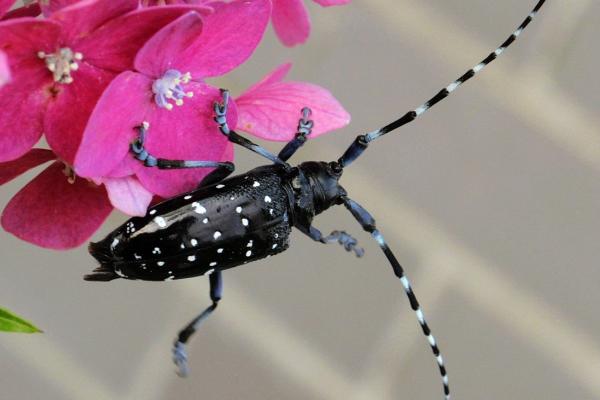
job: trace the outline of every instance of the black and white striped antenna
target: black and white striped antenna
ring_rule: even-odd
[[[413,110],[409,111],[400,118],[388,124],[381,128],[363,135],[359,135],[338,161],[341,167],[345,167],[349,165],[361,155],[371,142],[388,133],[400,127],[413,121],[458,88],[462,84],[473,77],[477,74],[506,50],[517,38],[532,20],[543,5],[546,0],[539,0],[537,4],[515,31],[497,48],[479,63],[470,69],[457,79],[441,90],[437,94],[421,105]]]

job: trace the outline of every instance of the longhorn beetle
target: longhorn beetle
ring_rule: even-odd
[[[90,244],[89,251],[101,265],[84,279],[92,281],[108,281],[119,278],[157,281],[187,278],[202,275],[209,275],[211,305],[190,322],[179,334],[173,348],[173,358],[182,376],[188,373],[185,344],[198,327],[216,308],[222,296],[222,271],[287,250],[291,228],[296,227],[315,241],[326,244],[337,242],[360,257],[363,253],[356,240],[345,232],[335,231],[326,237],[312,225],[313,218],[333,206],[343,204],[358,222],[376,241],[398,277],[435,356],[441,374],[446,400],[450,397],[448,378],[441,353],[404,271],[379,231],[371,214],[349,196],[338,182],[344,170],[361,155],[374,140],[414,120],[474,76],[495,59],[520,35],[546,1],[540,0],[522,23],[495,51],[420,106],[380,129],[358,136],[338,160],[330,162],[306,162],[294,167],[286,162],[307,140],[313,126],[308,108],[303,109],[296,136],[276,155],[229,129],[226,121],[229,96],[228,90],[222,90],[222,102],[214,104],[215,120],[222,134],[235,144],[242,146],[268,159],[272,164],[256,168],[244,174],[224,179],[234,171],[234,164],[227,162],[171,160],[154,157],[145,150],[144,143],[150,127],[146,121],[137,127],[138,137],[131,147],[132,154],[147,167],[166,169],[215,167],[201,183],[198,189],[167,200],[151,208],[145,217],[132,218],[99,242]]]

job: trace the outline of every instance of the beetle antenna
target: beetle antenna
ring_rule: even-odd
[[[393,268],[395,275],[401,280],[405,293],[409,300],[411,307],[415,313],[421,328],[428,341],[437,362],[442,379],[444,392],[446,400],[450,400],[450,395],[448,377],[444,361],[437,343],[425,318],[423,312],[410,283],[405,274],[404,270],[387,244],[383,236],[377,229],[374,219],[369,212],[353,200],[347,197],[343,197],[342,200],[346,208],[351,212],[354,217],[361,225],[363,229],[369,233],[375,239]]]
[[[408,112],[400,118],[388,124],[381,128],[363,135],[359,135],[337,162],[344,168],[349,165],[361,155],[371,142],[388,133],[402,126],[411,122],[446,97],[455,90],[462,84],[477,74],[507,49],[516,39],[533,19],[546,0],[539,0],[537,4],[515,31],[497,48],[479,63],[470,69],[457,79],[441,90],[437,94],[417,108]]]

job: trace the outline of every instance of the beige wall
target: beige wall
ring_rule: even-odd
[[[455,399],[600,399],[600,322],[597,309],[600,299],[600,136],[598,109],[600,103],[599,2],[580,0],[576,2],[551,1],[517,43],[498,62],[415,123],[373,145],[369,152],[346,172],[342,182],[354,197],[375,214],[382,230],[408,271],[447,360]],[[176,330],[208,303],[206,279],[160,284],[120,281],[105,284],[84,282],[81,277],[95,265],[84,249],[63,253],[38,250],[0,231],[0,303],[27,315],[47,332],[40,336],[0,336],[0,399],[305,399],[441,399],[441,385],[431,356],[398,282],[375,245],[340,208],[320,218],[317,223],[322,230],[344,229],[356,234],[368,253],[361,261],[336,246],[319,246],[295,232],[291,249],[282,255],[225,273],[225,297],[218,312],[195,337],[190,351],[192,374],[188,380],[177,379],[170,361],[170,347]],[[477,0],[355,0],[352,6],[326,9],[311,6],[315,28],[307,46],[288,51],[269,34],[251,62],[219,83],[238,93],[283,60],[295,61],[292,79],[313,81],[330,88],[350,111],[354,121],[348,128],[308,143],[296,159],[334,159],[357,134],[385,123],[417,105],[481,59],[515,28],[535,2],[514,0],[492,2]],[[32,174],[0,188],[0,207],[30,178]],[[263,160],[238,150],[238,171],[260,164]],[[124,219],[114,214],[97,238]]]

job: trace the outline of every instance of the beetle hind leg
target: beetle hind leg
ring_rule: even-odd
[[[189,370],[187,362],[188,358],[185,346],[189,339],[196,331],[200,325],[217,307],[218,303],[222,297],[222,276],[220,271],[216,271],[209,276],[210,294],[212,304],[208,307],[180,331],[176,340],[172,351],[173,355],[173,360],[178,368],[177,372],[179,376],[184,377],[188,375]]]

